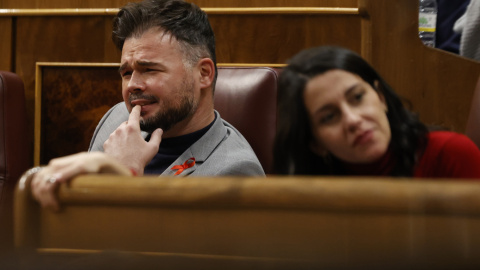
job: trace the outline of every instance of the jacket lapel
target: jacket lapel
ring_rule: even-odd
[[[183,153],[178,157],[174,163],[170,165],[168,169],[164,171],[161,175],[164,176],[186,176],[194,173],[197,168],[211,155],[218,145],[218,144],[226,138],[227,131],[218,112],[215,110],[216,119],[213,125],[202,137]],[[195,158],[195,163],[193,166],[186,168],[180,173],[175,175],[179,169],[172,169],[176,166],[181,166],[185,164],[191,158]]]

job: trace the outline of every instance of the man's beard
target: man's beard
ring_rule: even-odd
[[[130,102],[136,99],[156,100],[162,109],[148,118],[140,120],[140,126],[141,130],[151,133],[158,128],[162,128],[164,132],[167,131],[176,124],[190,116],[196,111],[197,105],[194,100],[194,87],[192,82],[183,81],[181,88],[174,91],[174,97],[170,99],[168,104],[163,100],[158,100],[158,98],[154,96],[140,94],[140,95],[131,94],[129,98]]]

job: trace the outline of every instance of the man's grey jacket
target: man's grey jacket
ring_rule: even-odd
[[[215,111],[216,119],[212,127],[196,142],[182,154],[178,158],[169,168],[162,173],[162,176],[167,175],[173,175],[179,170],[172,170],[173,166],[182,165],[190,159],[195,157],[195,163],[192,167],[184,169],[178,176],[185,176],[189,175],[200,176],[242,175],[253,176],[263,176],[265,175],[261,165],[253,150],[244,137],[230,124],[222,119],[217,111]],[[96,128],[90,144],[89,151],[103,151],[103,144],[108,139],[110,134],[122,123],[128,120],[129,114],[124,102],[120,102],[110,109],[103,117]],[[144,138],[149,134],[143,131],[142,134]]]

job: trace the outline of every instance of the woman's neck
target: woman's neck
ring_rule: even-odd
[[[341,166],[346,175],[358,175],[367,176],[365,175],[374,176],[381,176],[390,175],[394,167],[395,163],[395,158],[392,152],[391,148],[388,148],[387,152],[378,160],[374,162],[365,164],[355,163],[351,163],[340,161]]]

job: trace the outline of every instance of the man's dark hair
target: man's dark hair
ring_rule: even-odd
[[[112,40],[118,49],[122,50],[125,40],[131,37],[139,37],[151,28],[158,28],[171,35],[180,43],[184,58],[190,65],[194,65],[202,58],[209,58],[214,62],[215,68],[215,78],[212,85],[215,84],[217,73],[215,47],[215,37],[206,13],[193,3],[189,3],[181,0],[147,0],[137,3],[129,3],[122,8],[117,14],[113,22]]]
[[[323,160],[310,151],[310,143],[313,139],[309,118],[304,102],[303,95],[306,85],[310,79],[331,70],[340,69],[358,75],[374,89],[384,97],[388,110],[387,115],[392,135],[390,143],[390,147],[396,160],[395,166],[391,172],[391,176],[412,176],[417,161],[418,155],[422,153],[426,145],[428,129],[415,115],[404,106],[401,99],[380,75],[359,55],[345,48],[324,46],[308,49],[299,53],[290,60],[287,67],[283,69],[279,79],[278,98],[278,116],[277,131],[274,146],[274,171],[279,174],[293,174],[314,175],[318,174],[331,175],[341,175],[347,173],[342,170],[338,159],[334,157],[330,160]]]

